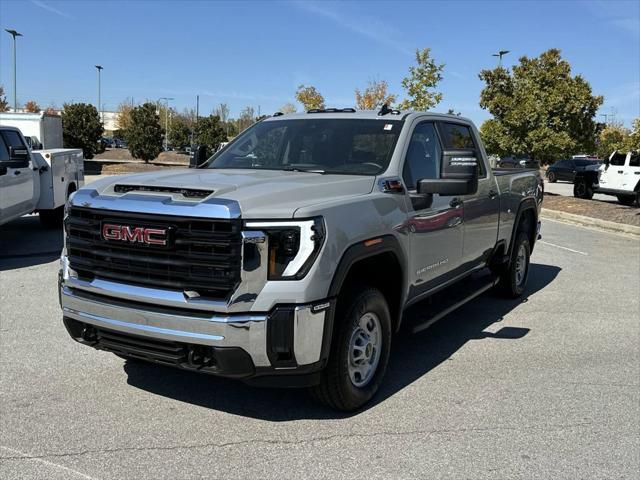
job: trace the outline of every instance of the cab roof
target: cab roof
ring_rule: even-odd
[[[306,112],[299,112],[287,114],[283,114],[279,112],[270,117],[265,118],[263,121],[313,119],[319,118],[334,119],[366,119],[390,121],[397,120],[401,121],[421,116],[437,117],[443,119],[458,120],[462,120],[466,122],[471,122],[469,119],[455,115],[425,111],[401,110],[394,110],[390,113],[380,115],[378,110],[358,110],[351,108],[337,109],[327,108],[323,109],[310,110]]]

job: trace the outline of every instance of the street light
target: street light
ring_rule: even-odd
[[[17,112],[17,86],[16,77],[16,37],[23,35],[12,29],[5,29],[6,32],[13,36],[13,78],[14,100],[14,112]]]
[[[505,50],[501,50],[497,53],[491,55],[498,58],[499,56],[499,60],[498,67],[501,67],[502,57],[508,53],[510,53],[510,51]]]
[[[101,110],[101,72],[104,68],[100,65],[95,65],[96,70],[97,68],[98,76],[98,109],[100,116],[101,123],[104,123],[103,114]]]
[[[162,97],[158,100],[165,100],[165,143],[165,151],[167,151],[168,147],[168,136],[169,132],[168,125],[168,112],[169,108],[168,104],[170,100],[174,100],[174,98],[168,97]]]

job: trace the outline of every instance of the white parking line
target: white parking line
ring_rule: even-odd
[[[99,480],[95,478],[73,469],[41,458],[33,457],[32,456],[15,449],[10,448],[5,446],[0,446],[0,448],[12,453],[20,456],[25,458],[25,460],[32,460],[43,464],[52,467],[56,468],[61,469],[67,472],[75,475],[86,480]]]
[[[548,242],[541,240],[538,242],[540,243],[558,248],[564,250],[568,251],[582,255],[586,256],[589,255],[585,252],[580,251],[576,250],[566,247],[558,245]]]

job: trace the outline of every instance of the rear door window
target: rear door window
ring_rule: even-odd
[[[0,162],[9,161],[9,158],[10,160],[8,149],[2,136],[0,136]]]

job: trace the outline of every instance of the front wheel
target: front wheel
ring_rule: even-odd
[[[585,199],[592,199],[594,192],[592,187],[588,183],[587,179],[579,179],[574,182],[574,197]]]
[[[508,268],[501,274],[498,286],[499,291],[505,296],[509,298],[519,298],[525,290],[529,272],[530,256],[530,243],[527,234],[523,232],[519,232],[514,245],[510,263]]]
[[[352,411],[366,404],[376,393],[383,379],[390,355],[391,337],[391,319],[387,302],[382,293],[378,289],[367,287],[359,287],[354,289],[342,299],[343,304],[340,308],[341,314],[336,316],[337,326],[328,363],[322,374],[321,383],[317,386],[311,388],[311,394],[318,401],[334,409],[345,411]]]

